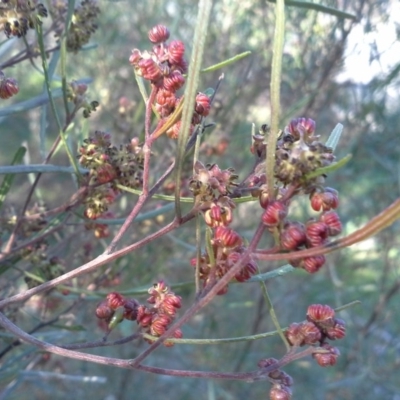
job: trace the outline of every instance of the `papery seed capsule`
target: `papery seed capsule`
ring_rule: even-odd
[[[150,41],[155,44],[161,43],[167,41],[170,35],[170,33],[167,27],[163,25],[160,24],[155,26],[149,31],[148,36]]]

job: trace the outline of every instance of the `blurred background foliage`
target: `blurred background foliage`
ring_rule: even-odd
[[[347,165],[328,178],[328,184],[339,191],[341,203],[338,211],[348,235],[400,196],[400,110],[399,87],[400,58],[388,42],[385,51],[393,56],[390,66],[379,64],[382,51],[373,38],[382,26],[391,26],[399,41],[400,32],[398,4],[395,0],[323,0],[322,4],[352,13],[359,18],[357,22],[302,8],[286,7],[287,15],[282,91],[282,127],[296,116],[315,118],[318,133],[325,139],[338,122],[344,124],[344,132],[336,154],[339,159],[349,153],[354,157]],[[378,236],[328,257],[326,266],[315,276],[300,270],[272,280],[267,285],[282,327],[303,320],[308,304],[321,303],[337,307],[358,299],[362,303],[339,314],[347,322],[347,335],[338,345],[341,355],[335,367],[321,369],[310,359],[299,360],[284,369],[294,378],[294,399],[400,399],[398,375],[400,364],[400,318],[398,312],[400,277],[398,261],[400,244],[398,222]],[[221,168],[234,167],[239,176],[244,177],[252,166],[251,143],[251,124],[258,126],[269,122],[269,87],[274,19],[273,3],[264,1],[221,0],[214,3],[204,61],[204,68],[250,49],[251,55],[225,69],[201,75],[200,90],[215,86],[222,71],[225,75],[208,120],[216,125],[207,131],[200,158],[202,162],[218,162]],[[120,144],[144,133],[144,107],[128,59],[132,48],[149,48],[147,32],[154,25],[162,23],[168,26],[173,37],[184,41],[190,55],[197,9],[193,0],[169,1],[98,1],[101,11],[98,31],[83,51],[68,55],[67,74],[70,79],[90,78],[90,98],[100,101],[100,107],[88,120],[78,117],[69,133],[73,150],[94,130],[111,131],[113,143]],[[42,354],[27,346],[8,347],[13,339],[1,330],[1,399],[54,399],[84,398],[94,396],[99,399],[193,398],[207,400],[222,399],[267,398],[270,384],[181,379],[110,368]],[[144,300],[147,296],[136,292],[163,278],[171,285],[194,280],[189,260],[195,255],[194,221],[187,226],[71,284],[71,293],[66,297],[56,290],[45,297],[34,297],[21,308],[9,307],[6,314],[28,331],[36,327],[38,337],[58,344],[101,339],[103,334],[93,313],[99,298],[109,291],[118,290]],[[184,327],[184,338],[217,338],[241,336],[275,330],[257,282],[231,286],[227,295],[218,298]],[[233,371],[255,370],[258,360],[267,357],[280,358],[286,350],[278,337],[256,341],[214,346],[183,345],[160,349],[147,361],[152,365],[176,369]],[[28,150],[27,164],[39,164],[57,134],[56,125],[48,109],[46,139],[38,135],[42,109],[35,108],[0,117],[0,162],[7,166],[17,149],[24,143]],[[96,240],[80,218],[71,218],[68,224],[50,238],[48,252],[60,258],[65,269],[70,270],[91,259],[106,247],[105,239]],[[54,173],[43,176],[32,203],[52,208],[66,201],[75,191],[74,181],[67,175]],[[20,93],[12,101],[20,102],[41,94],[43,83],[39,58],[30,65],[28,60],[6,71],[19,81]],[[2,209],[3,241],[7,240],[6,220],[21,207],[32,182],[31,175],[18,175]],[[31,266],[17,261],[13,268],[2,268],[0,287],[2,298],[26,289],[22,273]],[[238,205],[234,228],[249,238],[261,214],[256,204]],[[160,176],[174,155],[175,145],[163,137],[155,147],[154,177]],[[144,219],[132,229],[123,242],[132,243],[172,218],[171,212],[153,219]],[[94,349],[93,353],[131,359],[148,344],[132,342],[124,345]],[[369,44],[369,63],[355,66],[348,40],[357,27],[357,43]],[[135,195],[122,196],[113,210],[118,218],[126,217],[135,201]],[[176,289],[187,307],[194,299],[194,285]],[[110,335],[114,339],[132,334],[132,325],[125,321]],[[312,214],[306,203],[299,201],[295,216],[306,221]],[[375,63],[381,66],[380,72],[361,81],[354,71],[367,72]],[[14,42],[2,56],[1,62],[24,46],[22,40],[10,39]],[[68,165],[68,158],[60,151],[51,164]],[[80,289],[89,287],[94,282],[98,283],[96,293],[80,293]],[[149,212],[165,203],[153,200],[145,208]],[[260,263],[261,272],[280,266]],[[223,155],[218,154],[218,148],[228,143]]]

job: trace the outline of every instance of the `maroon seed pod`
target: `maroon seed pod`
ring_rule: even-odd
[[[320,217],[320,221],[326,224],[328,228],[328,232],[329,236],[335,236],[341,233],[342,229],[342,224],[339,217],[337,213],[333,211],[323,213]]]
[[[129,58],[129,63],[134,66],[137,66],[139,61],[141,60],[142,56],[142,55],[139,49],[133,49],[131,54]]]
[[[288,386],[292,386],[294,382],[292,377],[290,375],[283,371],[282,370],[279,379],[281,385],[288,387]]]
[[[242,243],[242,239],[239,234],[232,229],[224,226],[219,226],[215,228],[214,235],[214,243],[219,244],[223,247],[236,247],[241,245]]]
[[[259,194],[259,202],[261,207],[265,209],[267,209],[267,208],[269,204],[269,195],[266,187],[265,190],[261,190]]]
[[[146,327],[150,326],[151,323],[153,318],[153,315],[150,310],[146,307],[142,305],[141,304],[138,308],[137,313],[137,318],[136,318],[138,325],[143,326],[141,327]]]
[[[305,244],[306,240],[306,234],[304,225],[298,222],[286,222],[284,228],[281,232],[280,239],[282,248],[286,250],[294,250]]]
[[[154,83],[160,80],[163,76],[162,71],[154,60],[150,58],[146,58],[148,59],[141,59],[138,63],[139,73],[144,79],[149,80],[153,83]]]
[[[264,212],[262,216],[262,222],[269,227],[272,227],[276,226],[286,218],[288,210],[287,211],[287,206],[283,203],[279,201],[274,201],[269,204],[268,205]]]
[[[0,76],[0,98],[3,99],[7,99],[11,97],[19,92],[19,89],[18,84],[16,80],[12,78],[4,78],[4,74],[2,78],[2,76]]]
[[[177,309],[181,308],[181,297],[176,295],[171,294],[166,297],[159,306],[159,312],[167,314],[172,317],[175,316]]]
[[[181,73],[180,71],[174,71],[164,78],[163,83],[164,89],[169,90],[167,91],[175,92],[181,88],[184,84],[185,83],[185,79]]]
[[[198,93],[196,96],[195,103],[195,111],[200,115],[204,117],[208,115],[211,107],[210,100],[210,99],[206,94],[202,93]]]
[[[148,37],[151,42],[155,44],[161,43],[166,41],[169,39],[170,33],[167,27],[163,25],[160,24],[155,26],[148,32]]]
[[[95,312],[97,318],[107,320],[111,319],[114,313],[114,310],[108,305],[108,301],[106,300],[104,300],[100,303],[99,303],[97,307]]]
[[[124,319],[130,320],[133,321],[137,319],[138,310],[139,304],[135,299],[128,299],[124,305],[124,311],[123,315]]]
[[[153,319],[151,323],[150,330],[151,335],[156,336],[160,336],[165,333],[166,330],[171,321],[170,317],[164,314],[157,314]]]
[[[283,385],[279,384],[274,384],[270,391],[270,400],[289,400],[292,398],[292,394],[291,390],[287,387]]]
[[[326,367],[335,365],[337,361],[337,359],[340,354],[339,350],[336,348],[327,344],[323,344],[322,348],[328,351],[324,353],[319,352],[313,353],[313,357],[321,367]]]
[[[312,136],[315,131],[315,127],[316,127],[315,121],[310,118],[294,118],[296,119],[292,119],[287,128],[293,137],[297,140],[304,134],[308,136]]]
[[[119,307],[123,307],[125,305],[126,301],[126,299],[120,294],[116,292],[112,292],[108,294],[106,298],[109,306],[110,307],[114,310],[115,310]]]
[[[277,359],[273,358],[268,358],[264,359],[261,359],[258,363],[258,367],[261,368],[265,368],[269,367],[269,366],[277,363],[278,361]]]
[[[308,321],[301,323],[301,333],[303,336],[303,343],[307,345],[310,345],[315,344],[320,341],[322,336],[321,333],[320,329],[312,322]]]
[[[313,304],[308,307],[307,312],[307,320],[315,323],[319,325],[321,322],[325,325],[329,325],[333,327],[334,323],[335,312],[330,306],[326,305],[317,304]]]
[[[310,247],[316,247],[324,244],[329,234],[328,230],[328,226],[324,222],[311,220],[311,221],[307,222],[305,229],[306,233],[307,241]]]
[[[320,255],[316,256],[313,256],[302,259],[299,266],[309,273],[313,274],[314,273],[318,272],[320,268],[325,264],[326,259],[324,255]]]
[[[293,346],[302,346],[304,341],[304,337],[301,330],[301,324],[297,323],[291,323],[285,332],[285,336],[290,344]]]
[[[173,42],[172,40],[168,46],[168,60],[172,65],[176,65],[181,66],[185,50],[185,47],[183,42],[178,40],[174,40]]]
[[[324,192],[314,192],[311,196],[311,207],[316,211],[320,211],[322,208],[322,211],[328,211],[332,209],[336,209],[339,204],[338,192],[334,189],[327,187]]]
[[[240,271],[235,275],[235,280],[239,282],[244,282],[251,278],[251,276],[255,274],[257,271],[257,264],[252,260],[250,260],[246,265],[242,267]],[[235,251],[235,252],[230,253],[227,258],[227,264],[229,268],[233,267],[239,260],[242,256],[243,254]]]
[[[326,336],[331,340],[336,340],[341,339],[345,336],[346,332],[345,323],[343,320],[339,319],[335,319],[334,326],[332,327],[327,328],[325,331]]]

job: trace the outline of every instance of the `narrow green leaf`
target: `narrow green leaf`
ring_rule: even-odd
[[[339,142],[343,129],[343,125],[339,123],[338,123],[332,131],[326,143],[326,146],[330,147],[334,151],[336,148]]]
[[[321,12],[335,16],[342,19],[348,19],[357,20],[357,17],[354,15],[337,9],[320,4],[303,1],[291,0],[285,0],[285,5],[290,6],[294,6],[300,8],[304,8]],[[276,0],[267,0],[267,1],[275,4]]]
[[[348,155],[344,157],[337,162],[325,167],[318,168],[318,169],[306,175],[305,174],[304,180],[308,180],[321,175],[330,173],[344,166],[352,158],[352,154],[348,154]]]
[[[7,174],[4,178],[4,179],[0,187],[0,209],[6,197],[6,196],[10,189],[15,176],[14,174]],[[11,165],[18,164],[16,163],[21,163],[24,156],[26,152],[26,148],[22,146],[17,151],[11,163]]]
[[[248,51],[241,53],[233,57],[211,66],[203,69],[199,72],[204,73],[205,73],[217,70],[230,65],[250,55],[252,51]]]

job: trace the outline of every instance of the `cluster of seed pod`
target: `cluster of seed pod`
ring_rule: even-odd
[[[97,29],[97,19],[100,13],[100,9],[96,0],[83,0],[74,10],[66,35],[66,45],[67,51],[77,53],[84,45],[88,43],[92,35]],[[55,36],[58,40],[63,35],[65,28],[65,24],[68,13],[68,1],[62,0],[52,1],[49,10],[53,20]]]
[[[148,35],[149,39],[153,46],[151,51],[141,51],[138,49],[133,49],[129,61],[134,67],[138,75],[149,81],[157,90],[155,101],[155,108],[160,116],[160,120],[158,126],[162,126],[179,105],[181,98],[177,96],[177,91],[185,84],[185,79],[184,74],[187,72],[188,64],[185,58],[185,47],[183,42],[179,40],[173,40],[167,43],[170,33],[167,27],[163,25],[157,25],[150,30]],[[208,116],[211,106],[209,97],[203,93],[198,93],[195,100],[195,107],[192,118],[192,123],[190,131],[193,132],[194,126],[200,122],[202,117]],[[179,119],[175,124],[168,129],[166,133],[170,138],[177,139],[181,126],[181,122]]]
[[[119,193],[118,184],[132,188],[136,188],[141,187],[142,183],[143,156],[142,149],[137,138],[132,139],[130,143],[119,147],[112,146],[110,134],[99,131],[96,131],[93,136],[85,140],[79,151],[79,161],[82,166],[89,169],[87,178],[90,189],[88,196],[84,199],[85,207],[85,216],[90,219],[97,219],[107,212],[108,208],[115,200]]]
[[[3,29],[8,38],[12,36],[20,38],[26,35],[29,29],[34,29],[36,25],[42,23],[41,19],[48,16],[47,10],[43,4],[34,2],[29,0],[3,0],[0,10],[0,29]]]
[[[338,192],[330,187],[324,187],[325,176],[306,178],[308,174],[321,167],[329,165],[334,159],[331,149],[318,141],[318,136],[315,136],[315,122],[308,118],[296,118],[287,126],[277,145],[275,175],[279,185],[277,190],[278,196],[270,201],[264,168],[259,168],[248,182],[254,196],[258,196],[260,204],[264,211],[262,215],[262,221],[270,231],[278,231],[281,249],[285,251],[293,251],[325,245],[330,237],[338,235],[342,230],[342,225],[338,214],[333,210],[337,208],[339,204]],[[309,195],[311,208],[321,214],[316,218],[312,218],[305,224],[287,219],[292,198],[296,195],[301,193]],[[318,255],[290,261],[293,266],[302,268],[311,273],[315,273],[322,267],[326,260],[324,255]],[[265,145],[260,135],[255,135],[253,144],[252,151],[261,157],[265,156]]]
[[[285,372],[277,368],[268,374],[268,378],[273,384],[270,390],[270,400],[290,400],[292,396],[292,392],[290,388],[293,384],[293,378]],[[274,358],[266,358],[268,359],[263,359],[258,362],[258,367],[261,369],[267,368],[277,363],[279,361]]]
[[[306,345],[317,346],[315,353],[313,353],[313,357],[319,365],[323,367],[335,365],[337,358],[340,354],[338,349],[330,345],[327,340],[336,340],[344,338],[346,331],[344,321],[335,317],[335,312],[330,306],[318,304],[313,304],[308,307],[307,314],[307,320],[300,323],[292,323],[284,333],[289,343],[293,346],[302,346]]]
[[[203,286],[206,290],[210,288],[228,272],[241,258],[246,251],[246,247],[243,246],[243,241],[239,234],[229,227],[220,225],[214,228],[213,231],[214,236],[211,240],[211,254],[207,252],[200,256],[200,259],[194,258],[191,261],[191,265],[199,268],[199,277],[203,282]],[[257,265],[253,259],[250,257],[234,277],[234,281],[241,282],[246,281],[257,272]],[[225,294],[228,290],[228,285],[226,285],[216,294],[221,295]]]
[[[107,323],[109,329],[114,328],[116,324],[120,322],[124,319],[134,321],[141,327],[143,332],[151,335],[155,337],[159,337],[164,334],[175,318],[177,310],[181,307],[181,297],[172,292],[163,281],[159,281],[148,290],[150,296],[147,300],[150,306],[143,305],[134,299],[128,299],[116,292],[109,293],[104,301],[97,306],[96,312],[96,316]],[[179,329],[173,333],[173,338],[182,338],[182,331]],[[168,347],[173,345],[172,341],[165,340],[164,345]],[[155,340],[145,338],[150,343]]]
[[[7,99],[13,96],[19,92],[18,82],[13,78],[9,77],[6,77],[2,71],[0,71],[0,98],[3,99]]]

